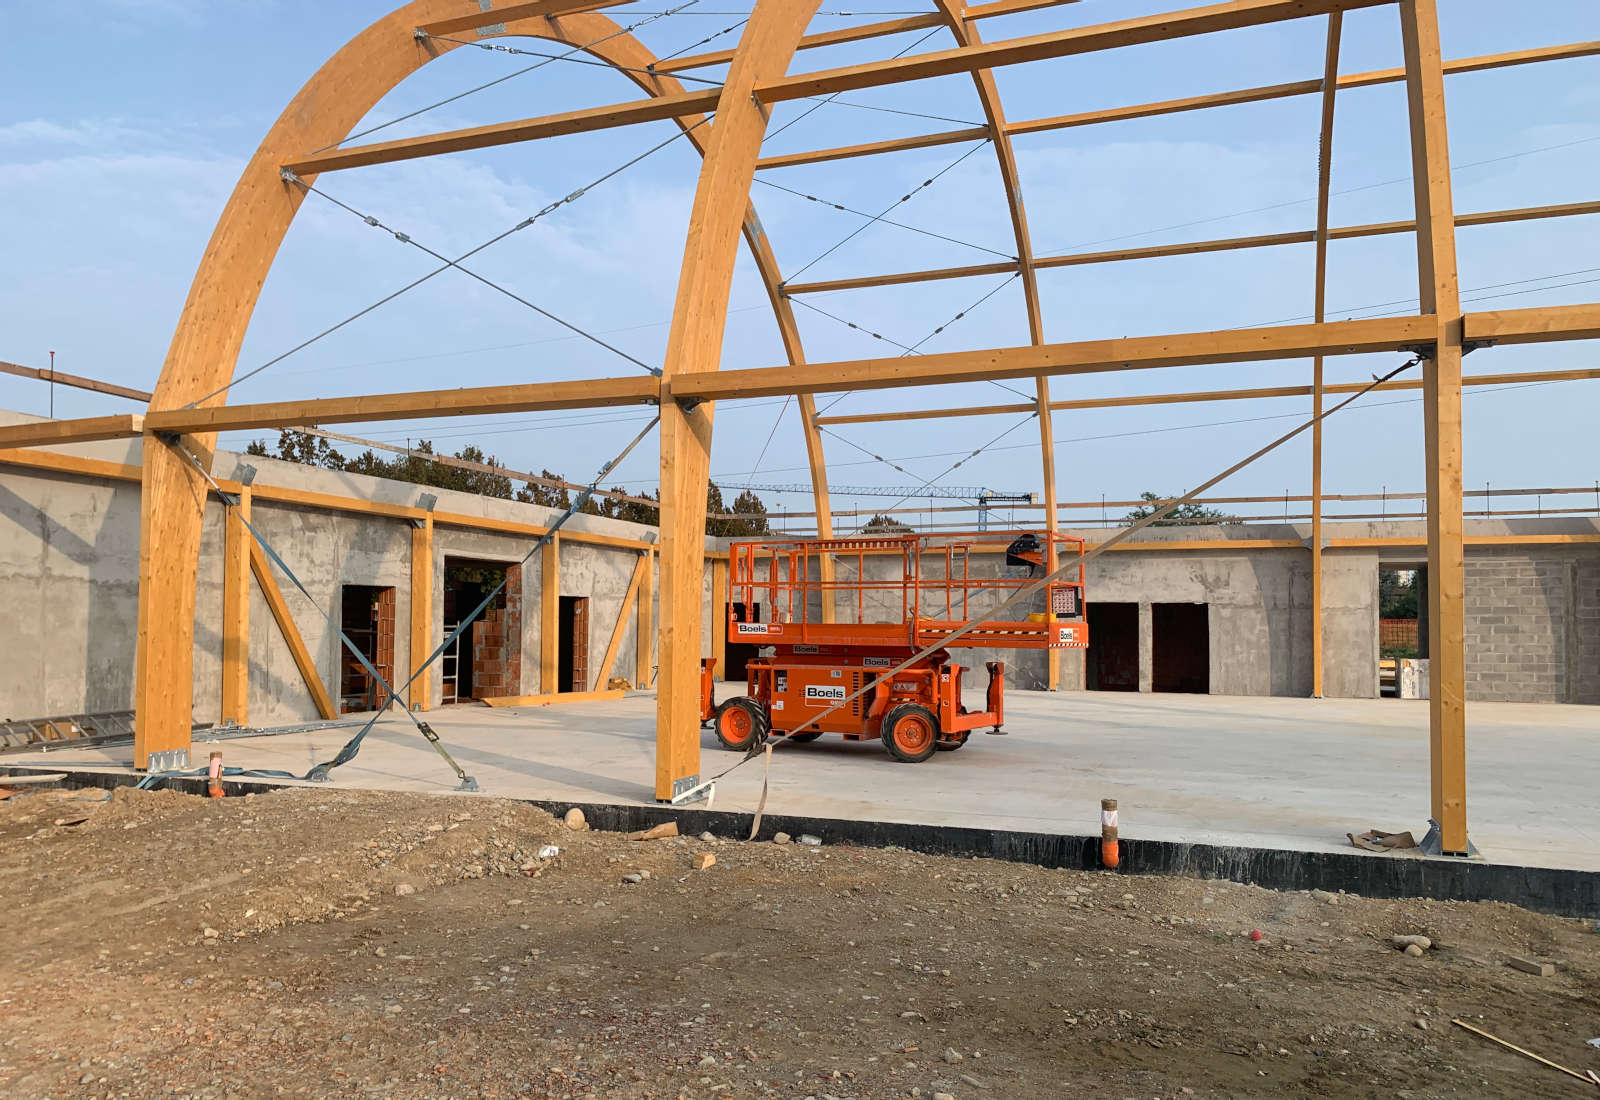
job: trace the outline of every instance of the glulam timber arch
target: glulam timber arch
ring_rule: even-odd
[[[1458,228],[1600,213],[1596,201],[1457,214],[1451,191],[1444,77],[1452,74],[1600,55],[1599,41],[1448,60],[1441,57],[1436,0],[1236,0],[983,43],[974,23],[1072,0],[994,0],[971,8],[940,0],[926,13],[845,30],[805,35],[818,0],[757,0],[736,48],[672,61],[629,77],[648,94],[642,100],[419,137],[334,149],[387,90],[451,45],[412,35],[416,27],[534,36],[572,44],[595,40],[618,25],[594,13],[606,0],[418,0],[392,13],[345,46],[294,99],[253,158],[213,234],[145,417],[107,417],[0,428],[0,448],[144,435],[137,756],[189,744],[195,572],[205,484],[188,453],[207,461],[217,430],[305,424],[657,404],[661,409],[661,615],[656,790],[659,799],[692,787],[699,774],[697,664],[700,653],[703,526],[715,401],[789,395],[799,401],[822,534],[830,513],[814,397],[818,393],[1028,378],[1037,394],[1021,405],[828,418],[838,423],[1038,412],[1051,522],[1056,517],[1048,413],[1056,409],[1349,392],[1323,383],[1322,357],[1382,352],[1421,358],[1433,697],[1430,702],[1431,814],[1440,825],[1440,849],[1466,852],[1461,360],[1465,350],[1495,344],[1600,339],[1600,302],[1463,314],[1454,240]],[[688,136],[702,155],[662,377],[630,376],[226,406],[224,395],[255,299],[303,193],[280,178],[673,118],[681,127],[715,116]],[[1011,136],[1321,93],[1320,169],[1316,226],[1290,233],[1037,257],[1030,242]],[[1018,255],[1008,262],[785,285],[748,195],[756,169],[841,160],[989,137],[994,143]],[[1307,324],[1046,343],[1034,270],[1290,245],[1315,244],[1315,319]],[[990,71],[1004,67],[1313,17],[1328,18],[1321,78],[1024,121],[1006,121]],[[788,295],[976,276],[1019,274],[1028,313],[1029,344],[1011,347],[820,363],[806,361]],[[760,158],[769,112],[775,104],[967,73],[985,112],[985,126]],[[1329,226],[1328,204],[1335,92],[1403,81],[1415,190],[1413,219],[1365,226]],[[1328,242],[1387,234],[1414,234],[1421,305],[1413,315],[1329,321],[1322,301]],[[1048,378],[1226,363],[1312,361],[1310,386],[1050,401]],[[744,239],[772,301],[788,365],[719,369],[735,258]],[[1389,6],[1397,11],[1403,68],[1340,75],[1337,56],[1342,12]],[[796,50],[945,26],[954,47],[802,73],[789,72]],[[626,69],[649,69],[649,52],[627,37],[597,43],[591,53]],[[668,71],[729,64],[724,86],[685,92]],[[1320,470],[1313,464],[1313,516],[1320,513]]]
[[[262,285],[306,192],[284,179],[283,168],[311,152],[340,144],[385,95],[418,70],[461,44],[416,34],[417,28],[431,26],[441,35],[474,29],[483,37],[534,37],[576,47],[614,66],[651,97],[683,95],[684,85],[671,75],[651,73],[656,57],[611,18],[590,12],[505,18],[523,10],[573,8],[573,3],[521,4],[506,10],[501,23],[489,24],[463,0],[414,0],[361,31],[312,76],[279,117],[244,170],[205,250],[149,406],[150,412],[222,405]],[[192,721],[193,630],[199,546],[207,485],[186,451],[208,467],[217,433],[202,432],[160,442],[152,437],[144,448],[136,689],[136,765],[148,767],[151,754],[188,748]],[[800,335],[770,244],[747,198],[737,230],[745,238],[772,305],[785,353],[792,365],[806,361]],[[801,397],[802,421],[814,480],[816,511],[827,517],[829,505],[813,396]],[[676,117],[692,145],[704,156],[711,141],[700,115]]]

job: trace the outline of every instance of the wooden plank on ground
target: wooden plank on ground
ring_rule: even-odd
[[[479,700],[489,706],[497,708],[545,706],[559,703],[590,702],[621,699],[627,694],[623,688],[583,692],[559,692],[509,697],[490,697]]]

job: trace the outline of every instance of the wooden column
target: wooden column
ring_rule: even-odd
[[[553,693],[561,690],[559,683],[559,601],[560,597],[559,564],[560,535],[556,535],[539,551],[541,584],[540,591],[540,693]]]
[[[1436,317],[1435,349],[1423,372],[1426,459],[1430,697],[1431,806],[1443,853],[1467,853],[1464,679],[1464,570],[1461,414],[1462,329],[1443,75],[1435,0],[1403,0],[1399,5],[1405,61],[1415,192],[1421,312]]]
[[[729,563],[728,558],[711,558],[711,656],[716,659],[713,676],[717,679],[724,679],[726,674],[726,654],[727,606]]]
[[[245,526],[250,517],[251,489],[246,486],[241,488],[237,505],[225,511],[222,647],[221,722],[248,725],[250,566],[250,546],[252,538]]]
[[[656,797],[664,801],[698,783],[700,742],[699,710],[700,602],[704,565],[704,516],[714,403],[680,403],[670,395],[675,377],[719,369],[734,261],[769,112],[753,95],[757,82],[781,78],[820,0],[790,0],[759,5],[742,35],[721,92],[691,214],[664,369],[661,415],[661,612],[658,639],[659,662]]]
[[[1343,12],[1335,11],[1329,17],[1322,92],[1315,244],[1314,322],[1319,324],[1325,321],[1325,302],[1334,121]],[[1311,512],[1312,650],[1313,679],[1311,697],[1322,698],[1324,691],[1324,623],[1322,485],[1324,368],[1324,356],[1314,357],[1313,374],[1313,416],[1318,418],[1312,428]]]
[[[653,607],[655,586],[656,552],[653,550],[646,552],[640,579],[637,614],[635,683],[640,690],[647,690],[652,686],[653,678],[655,636]]]
[[[433,518],[430,514],[413,527],[411,541],[409,658],[410,674],[415,676],[408,693],[410,706],[415,710],[431,710],[431,671],[415,675],[433,651],[434,537]]]

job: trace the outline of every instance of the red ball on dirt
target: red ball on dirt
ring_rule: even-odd
[[[1263,938],[1263,933],[1259,930],[1253,930],[1248,934],[1252,942],[1260,942]]]

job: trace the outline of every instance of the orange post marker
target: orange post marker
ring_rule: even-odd
[[[1116,799],[1102,799],[1101,807],[1102,825],[1101,858],[1103,866],[1110,870],[1118,867],[1120,859],[1118,836],[1118,803]]]
[[[222,753],[218,751],[212,751],[209,756],[208,775],[208,795],[212,798],[221,798],[226,795],[221,782]]]

